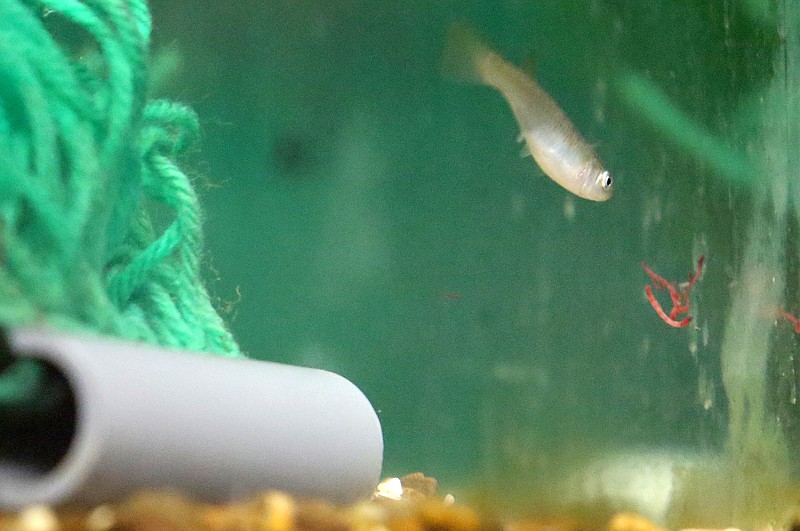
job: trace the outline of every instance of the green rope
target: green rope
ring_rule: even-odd
[[[189,107],[165,101],[146,101],[150,17],[144,0],[0,0],[0,326],[16,327],[43,323],[65,330],[94,332],[169,346],[239,357],[240,350],[212,305],[201,279],[201,218],[197,195],[177,162],[199,137],[198,118]],[[34,390],[38,382],[33,368],[0,360],[0,403]],[[155,208],[162,217],[165,206],[174,216],[163,230],[154,229]]]

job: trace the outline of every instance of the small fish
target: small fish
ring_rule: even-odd
[[[607,201],[613,194],[612,176],[604,168],[593,148],[584,140],[559,106],[534,79],[507,61],[481,40],[472,29],[462,24],[455,24],[450,28],[443,56],[443,69],[445,73],[461,79],[490,86],[498,90],[507,101],[521,128],[520,141],[525,140],[531,154],[544,173],[567,190],[582,198],[595,201]]]

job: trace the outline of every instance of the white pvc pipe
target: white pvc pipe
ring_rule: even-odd
[[[104,338],[80,337],[39,330],[19,330],[7,335],[14,355],[43,360],[63,376],[75,403],[75,426],[66,441],[64,455],[55,465],[44,467],[0,453],[0,507],[13,509],[34,503],[101,503],[140,489],[177,489],[203,500],[222,501],[266,489],[281,489],[300,496],[311,496],[346,502],[370,495],[380,478],[383,448],[382,433],[375,411],[360,390],[343,377],[326,371],[245,359],[234,359],[164,349]],[[0,417],[0,438],[5,429]]]

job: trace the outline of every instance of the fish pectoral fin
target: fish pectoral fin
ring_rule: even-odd
[[[523,143],[523,146],[520,152],[520,157],[524,158],[532,155],[530,148],[526,141],[526,138],[522,132],[520,132],[516,139],[518,143]]]

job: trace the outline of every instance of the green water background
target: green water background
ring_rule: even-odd
[[[357,383],[378,410],[385,437],[385,476],[422,470],[446,485],[544,483],[560,461],[605,450],[690,448],[699,452],[720,450],[725,440],[728,414],[718,361],[723,327],[757,179],[736,183],[656,130],[630,101],[619,81],[628,73],[648,80],[700,127],[747,158],[757,132],[748,126],[746,111],[776,76],[772,65],[782,43],[773,3],[725,0],[446,1],[286,0],[231,2],[153,0],[156,93],[191,104],[202,118],[204,142],[192,161],[206,214],[206,264],[211,290],[243,349],[252,357],[330,369]],[[538,78],[595,147],[615,178],[616,196],[599,205],[570,197],[518,151],[517,126],[504,100],[491,89],[454,82],[439,75],[438,63],[446,28],[457,20],[476,26],[509,60],[519,63],[535,55]],[[692,293],[693,326],[676,331],[660,320],[644,298],[642,260],[668,279],[685,281],[700,255],[708,256],[705,276]],[[784,384],[771,399],[780,404],[794,394],[794,361],[779,366]],[[783,428],[797,443],[795,408],[781,407]],[[789,325],[778,325],[785,351],[797,350]]]

